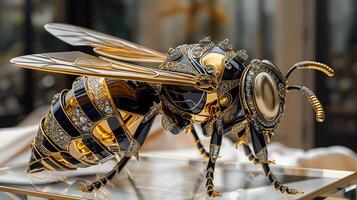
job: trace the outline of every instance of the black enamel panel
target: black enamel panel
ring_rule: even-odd
[[[66,132],[68,134],[72,137],[78,137],[81,135],[80,133],[74,126],[68,118],[68,117],[65,112],[64,105],[63,103],[66,92],[67,91],[62,91],[64,92],[61,92],[60,96],[52,106],[52,112],[56,120],[59,124]]]
[[[41,162],[42,161],[38,161],[36,162],[35,162],[30,165],[29,165],[28,169],[30,170],[28,171],[38,170],[36,169],[44,168],[44,167]]]
[[[117,108],[128,112],[140,114],[144,115],[150,108],[153,104],[153,102],[158,102],[158,96],[156,92],[153,88],[146,84],[133,84],[133,82],[127,82],[109,79],[105,79],[107,84],[114,103]]]
[[[224,71],[222,78],[222,80],[227,80],[240,79],[240,78],[245,67],[244,65],[235,58],[234,58],[227,64],[231,66],[231,68],[229,69],[226,68]]]
[[[94,184],[93,184],[95,188],[99,189],[101,186],[102,185],[101,182],[97,181],[98,182],[94,182]]]
[[[68,169],[68,168],[58,163],[52,159],[46,158],[45,159],[44,157],[43,162],[45,162],[56,170],[61,171],[66,170],[64,169]],[[62,166],[64,168],[61,168]],[[61,167],[59,167],[60,165]]]
[[[82,140],[85,146],[98,157],[98,159],[102,161],[111,156],[111,154],[102,146],[90,135],[88,134],[84,134],[82,138]]]
[[[239,131],[237,134],[237,136],[240,138],[244,136],[242,135],[244,135],[246,130],[245,129],[244,127],[243,130]]]
[[[83,79],[79,79],[73,83],[73,89],[75,97],[78,103],[83,111],[89,119],[93,122],[97,122],[102,119],[102,117],[100,113],[93,104],[89,98],[87,94],[87,93]]]
[[[262,165],[264,172],[269,172],[270,170],[270,168],[268,164],[267,163],[263,163]]]
[[[225,133],[226,133],[236,124],[241,122],[246,119],[246,116],[242,115],[236,115],[232,120],[224,124]]]
[[[33,150],[32,153],[33,157],[37,160],[41,159],[43,157],[39,152],[36,147],[37,146],[33,146]]]
[[[201,112],[205,105],[207,96],[207,93],[203,91],[197,90],[191,87],[179,86],[165,86],[166,88],[165,92],[171,102],[179,108],[185,111],[193,114],[197,114]]]
[[[88,166],[84,164],[79,161],[68,153],[64,152],[61,152],[60,155],[67,161],[73,165],[83,168]]]
[[[112,118],[108,118],[107,122],[110,128],[114,134],[115,137],[118,142],[119,145],[121,150],[126,151],[128,147],[130,142],[125,133],[117,118],[115,117],[110,117]]]
[[[252,141],[254,152],[257,153],[261,151],[262,149],[266,147],[265,139],[263,134],[258,131],[252,126],[250,126],[250,129]]]
[[[140,145],[141,146],[144,142],[150,130],[155,119],[155,116],[152,117],[152,118],[145,122],[141,122],[138,127],[133,137]]]
[[[57,152],[59,151],[50,143],[46,137],[44,137],[42,144],[45,148],[51,152],[54,152],[52,153]]]
[[[217,134],[218,133],[214,133],[211,137],[211,141],[210,144],[213,144],[220,145],[222,141],[222,136]]]

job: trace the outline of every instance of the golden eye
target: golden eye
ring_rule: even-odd
[[[270,74],[265,72],[263,72],[258,74],[255,78],[254,85],[254,93],[255,101],[257,108],[257,110],[262,116],[265,120],[270,121],[274,119],[277,115],[279,111],[279,93],[276,82],[275,82]]]

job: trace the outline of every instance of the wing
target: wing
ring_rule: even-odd
[[[93,47],[93,50],[100,55],[120,60],[127,61],[143,62],[160,63],[164,62],[166,60],[167,56],[164,54],[146,47],[118,38],[95,31],[88,29],[72,25],[56,23],[45,24],[45,29],[50,33],[61,40],[71,45],[76,46],[89,46]]]
[[[151,83],[155,83],[175,85],[195,86],[195,76],[180,73],[161,70],[118,61],[112,62],[114,60],[108,59],[103,60],[97,57],[80,52],[75,51],[73,52],[67,52],[47,53],[22,56],[11,59],[11,63],[12,63],[20,67],[43,71],[67,74],[76,75],[83,75],[104,77],[116,79],[139,81]]]

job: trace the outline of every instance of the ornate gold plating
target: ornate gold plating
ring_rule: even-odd
[[[324,110],[320,102],[317,98],[315,94],[312,91],[305,87],[302,87],[300,91],[307,97],[310,103],[313,107],[315,111],[316,115],[316,120],[319,122],[323,122],[325,118],[325,115]]]
[[[225,65],[225,55],[218,53],[208,53],[201,58],[201,62],[203,66],[207,68],[207,71],[212,74],[215,74],[216,77],[220,78],[224,70]],[[211,72],[209,71],[212,70]]]
[[[322,63],[311,61],[304,61],[296,63],[293,67],[296,67],[298,69],[309,69],[316,70],[320,71],[324,73],[328,76],[330,77],[334,76],[334,70],[328,66]]]
[[[269,74],[265,72],[263,72],[258,74],[255,78],[254,85],[254,96],[255,102],[257,106],[257,109],[259,112],[264,118],[265,119],[269,121],[273,120],[277,115],[279,110],[279,96],[276,82],[275,82]]]
[[[116,117],[130,141],[128,148],[121,155],[128,157],[137,156],[140,145],[132,136],[128,126],[142,118],[143,124],[155,116],[162,105],[183,119],[200,123],[207,122],[204,129],[208,135],[212,135],[213,131],[217,131],[219,136],[225,133],[224,128],[224,122],[238,123],[233,120],[237,113],[246,115],[246,121],[233,125],[232,132],[240,134],[236,144],[248,144],[249,128],[253,128],[264,135],[266,143],[270,143],[270,138],[277,126],[284,110],[286,91],[290,89],[300,90],[308,99],[315,111],[317,121],[322,122],[325,117],[324,111],[315,94],[307,88],[299,86],[286,86],[289,74],[296,69],[311,69],[320,71],[330,76],[334,76],[334,71],[326,65],[317,62],[307,61],[297,63],[290,69],[284,78],[280,70],[269,61],[254,60],[244,69],[243,73],[237,72],[241,77],[236,80],[221,80],[225,69],[229,70],[233,68],[232,60],[239,60],[237,71],[245,67],[240,65],[247,60],[248,56],[243,49],[235,53],[232,46],[227,39],[219,42],[217,46],[208,38],[202,39],[199,44],[183,45],[169,51],[167,55],[134,43],[76,26],[60,24],[49,24],[44,27],[61,40],[73,45],[87,45],[93,47],[93,50],[101,56],[97,57],[78,52],[46,53],[17,57],[10,61],[21,67],[52,72],[96,77],[83,78],[88,96],[102,116],[102,121],[95,124],[82,111],[75,98],[72,90],[65,95],[65,100],[60,100],[61,105],[65,110],[66,115],[81,134],[90,134],[102,144],[110,149],[111,154],[118,153],[120,148],[114,134],[111,130],[106,121],[110,117]],[[163,96],[159,105],[155,105],[145,116],[138,117],[131,113],[126,116],[116,108],[112,95],[104,78],[135,81],[157,84],[186,86],[207,92],[207,99],[203,109],[197,114],[191,114],[178,108]],[[56,167],[49,165],[51,161],[61,169],[72,169],[76,168],[61,156],[62,152],[67,152],[76,159],[88,165],[93,165],[99,163],[98,157],[85,146],[81,138],[71,138],[58,123],[50,111],[41,123],[39,133],[33,143],[33,152],[38,152],[44,157],[31,163],[41,162],[44,166],[32,171],[47,169],[53,171]],[[255,155],[251,152],[248,159],[257,164],[272,164],[267,158],[267,150],[265,146]],[[208,165],[206,189],[210,196],[217,196],[220,194],[214,190],[213,179],[214,166]],[[180,118],[164,115],[162,122],[164,127],[170,130],[177,129]],[[275,188],[283,192],[294,194],[299,192],[282,185],[274,178],[270,179]],[[210,160],[213,164],[218,157],[220,146],[212,143],[210,147]],[[105,184],[111,179],[103,178],[87,187],[82,191],[91,191]],[[129,61],[149,63],[161,63],[160,68],[139,65],[121,61]],[[243,109],[237,112],[239,106],[235,95],[230,90],[238,86],[240,102]],[[43,144],[45,138],[59,151],[53,154]],[[120,173],[121,167],[117,164],[111,172]],[[271,172],[264,171],[269,176],[273,176]],[[200,152],[204,154],[204,149],[199,147]],[[53,101],[59,100],[57,95]],[[200,140],[195,140],[198,145]],[[131,94],[136,92],[134,88]],[[241,132],[245,129],[243,136]]]

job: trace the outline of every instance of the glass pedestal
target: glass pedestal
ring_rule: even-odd
[[[59,199],[115,199],[138,200],[165,199],[169,200],[198,199],[207,199],[205,188],[205,168],[206,162],[202,160],[191,160],[187,159],[157,156],[150,154],[141,154],[140,162],[133,160],[128,164],[127,168],[133,174],[132,178],[128,178],[129,171],[124,170],[111,181],[104,189],[91,193],[85,193],[77,191],[80,186],[87,184],[111,169],[108,165],[98,165],[91,169],[91,173],[97,172],[94,176],[89,173],[77,173],[74,177],[73,172],[50,172],[31,175],[26,175],[26,166],[19,166],[0,169],[0,199],[21,199],[25,196],[28,200],[32,198]],[[222,196],[216,199],[250,199],[254,200],[261,199],[319,199],[332,196],[336,196],[343,199],[356,199],[356,190],[357,172],[297,168],[293,167],[273,166],[272,170],[280,181],[290,187],[299,189],[304,194],[294,195],[282,194],[274,189],[267,181],[261,168],[248,163],[239,163],[231,161],[221,162],[217,161],[214,181],[217,191],[221,192]]]

